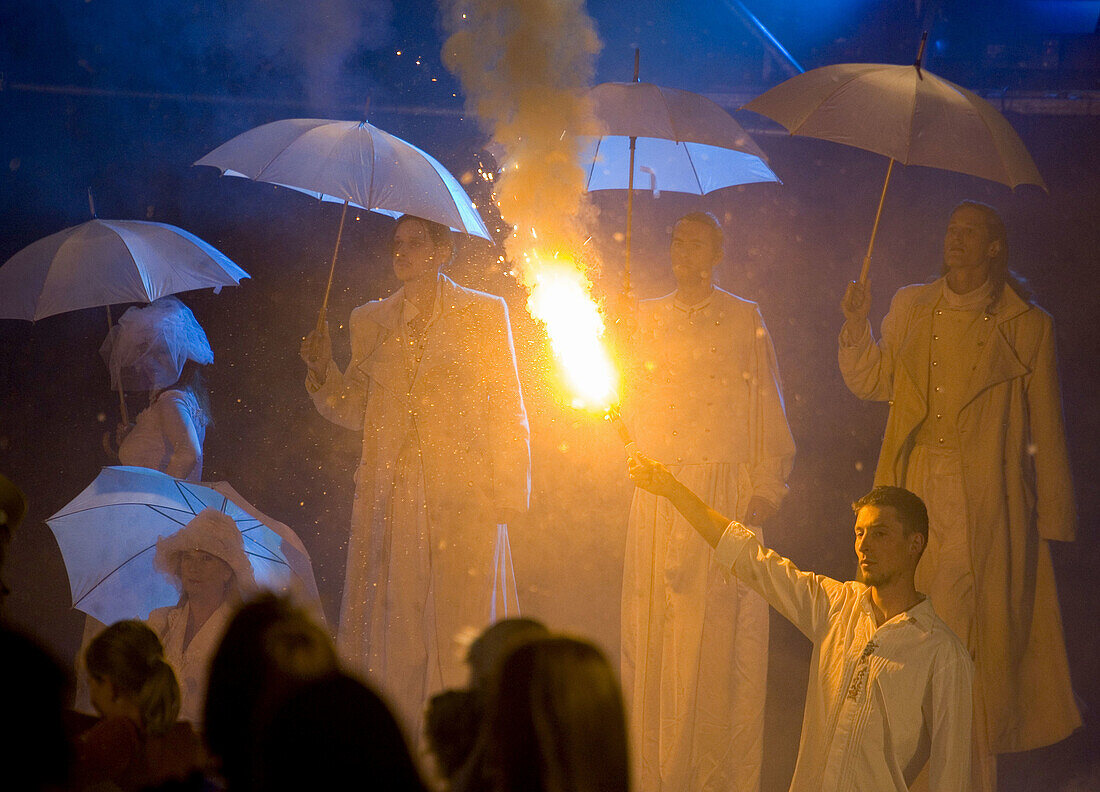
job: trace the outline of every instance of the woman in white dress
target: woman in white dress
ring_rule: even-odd
[[[164,644],[166,658],[176,672],[181,688],[181,718],[200,726],[204,704],[207,669],[224,631],[237,605],[256,588],[252,567],[244,550],[243,538],[234,520],[216,509],[204,509],[175,534],[158,540],[153,565],[172,580],[181,593],[177,605],[152,610],[147,622]]]
[[[148,405],[137,417],[133,425],[120,425],[117,437],[120,464],[151,468],[182,479],[199,482],[202,474],[202,452],[206,429],[211,422],[208,396],[202,374],[202,366],[213,362],[213,354],[205,334],[190,310],[175,297],[163,297],[146,307],[128,309],[112,329],[100,350],[110,370],[112,387],[127,391],[144,391],[148,393]]]

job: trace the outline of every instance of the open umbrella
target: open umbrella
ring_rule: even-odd
[[[111,326],[110,304],[131,302],[150,303],[166,295],[209,287],[216,290],[251,276],[214,247],[183,229],[164,223],[127,220],[102,220],[97,218],[38,240],[16,253],[0,269],[0,317],[34,321],[56,314],[92,307],[106,306],[109,331]],[[129,422],[121,386],[118,390],[123,423]]]
[[[420,149],[364,121],[360,122],[317,119],[287,119],[265,124],[238,135],[196,161],[195,165],[218,167],[226,176],[236,176],[283,186],[323,200],[337,202],[344,205],[318,326],[323,323],[348,204],[394,217],[410,213],[470,235],[491,238],[474,205],[457,180],[439,162]]]
[[[1026,148],[1007,120],[990,104],[972,92],[922,69],[926,33],[915,62],[909,66],[879,64],[841,64],[815,69],[789,79],[743,106],[782,124],[793,134],[829,140],[882,154],[890,160],[860,280],[866,280],[877,229],[894,162],[934,167],[981,177],[1015,188],[1018,184],[1033,184],[1047,189]]]
[[[748,183],[780,181],[766,163],[767,157],[742,127],[720,106],[700,94],[638,82],[638,54],[636,50],[634,82],[609,82],[594,87],[587,95],[593,103],[599,135],[581,136],[581,159],[586,171],[587,190],[627,189],[626,254],[624,280],[629,292],[634,183],[645,174],[650,178],[650,190],[688,193],[702,195],[721,188]]]
[[[189,232],[171,225],[146,221],[94,219],[36,241],[13,255],[0,269],[0,318],[34,320],[74,310],[130,302],[148,303],[166,295],[202,288],[235,285],[250,275],[215,248]]]
[[[308,553],[293,531],[281,523],[267,518],[244,501],[228,484],[203,485],[186,482],[147,468],[117,466],[103,468],[93,483],[47,521],[59,545],[68,574],[74,607],[106,624],[129,618],[145,619],[154,608],[175,604],[179,598],[178,589],[152,566],[157,539],[175,533],[203,508],[216,508],[234,519],[242,533],[246,552],[260,586],[276,590],[294,589],[316,601],[317,591]]]

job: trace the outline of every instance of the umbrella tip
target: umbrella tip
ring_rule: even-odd
[[[89,205],[90,212],[92,219],[97,219],[97,215],[95,206],[93,193],[91,187],[87,187],[87,194]]]
[[[640,47],[635,47],[634,52],[634,59],[633,82],[639,82],[640,70]]]
[[[923,58],[924,56],[928,34],[928,30],[923,31],[917,55],[914,63],[919,79],[923,80],[923,76],[921,72]]]

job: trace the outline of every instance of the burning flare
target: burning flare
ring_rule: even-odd
[[[618,378],[615,368],[601,339],[605,330],[603,318],[596,303],[590,295],[591,283],[573,262],[557,258],[547,259],[536,253],[526,253],[523,279],[530,293],[527,306],[532,316],[544,323],[553,351],[565,374],[570,388],[574,394],[571,405],[580,409],[608,410],[617,400]]]

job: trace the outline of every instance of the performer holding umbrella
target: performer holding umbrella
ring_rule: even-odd
[[[201,481],[205,429],[211,422],[209,403],[201,367],[213,362],[213,354],[205,333],[190,310],[177,297],[161,297],[145,308],[129,308],[109,333],[100,351],[110,370],[112,387],[122,391],[144,391],[148,393],[148,405],[137,417],[134,424],[120,424],[117,436],[119,461],[125,465],[147,467],[190,481]]]
[[[975,790],[995,789],[996,753],[1030,750],[1061,740],[1082,724],[1070,681],[1049,542],[1074,540],[1076,524],[1051,317],[1033,302],[1023,282],[1009,270],[1006,228],[992,207],[965,201],[952,212],[944,238],[943,278],[902,288],[894,297],[877,342],[867,320],[871,302],[866,283],[851,283],[842,305],[846,321],[840,336],[839,364],[848,388],[859,398],[891,403],[874,483],[903,486],[919,495],[928,506],[930,532],[927,550],[917,569],[916,582],[975,657],[974,694]]]
[[[379,682],[395,705],[410,733],[418,733],[424,705],[431,692],[463,684],[466,674],[458,641],[464,634],[479,632],[491,619],[501,558],[508,555],[507,524],[527,509],[530,477],[528,425],[521,394],[506,304],[503,299],[459,286],[440,272],[452,255],[451,232],[444,226],[408,214],[399,219],[393,234],[393,268],[404,286],[389,297],[357,307],[350,316],[351,362],[342,370],[332,360],[327,325],[307,336],[300,353],[308,368],[305,386],[320,414],[329,420],[362,433],[363,449],[358,469],[337,644],[344,658]]]

